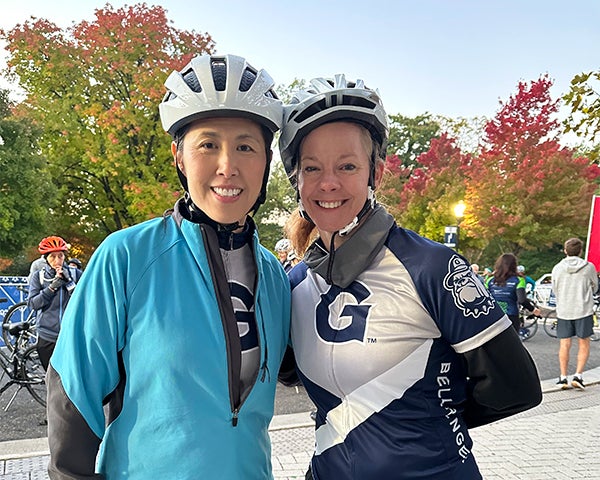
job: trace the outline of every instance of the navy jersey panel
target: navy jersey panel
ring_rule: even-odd
[[[471,440],[461,414],[466,397],[466,371],[461,353],[477,348],[510,326],[509,321],[464,259],[448,248],[397,227],[393,227],[384,246],[369,266],[345,288],[329,284],[320,276],[301,263],[291,272],[292,298],[292,342],[300,374],[309,395],[317,407],[316,449],[312,464],[316,479],[342,478],[367,480],[385,478],[442,478],[451,480],[480,479],[471,450]]]

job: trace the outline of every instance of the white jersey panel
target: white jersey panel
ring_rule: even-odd
[[[306,279],[293,290],[303,301],[292,301],[292,340],[299,368],[313,382],[340,398],[348,395],[394,367],[399,365],[427,341],[440,336],[440,332],[421,302],[411,278],[407,271],[387,248],[383,248],[370,267],[364,272],[343,292],[337,287],[329,285],[319,276],[308,269]],[[349,375],[348,368],[353,369]]]

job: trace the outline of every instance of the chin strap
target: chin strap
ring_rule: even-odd
[[[341,229],[337,233],[342,237],[348,235],[359,224],[361,219],[371,210],[375,207],[376,203],[374,190],[369,185],[367,199],[364,205],[360,211],[354,219],[347,225]]]

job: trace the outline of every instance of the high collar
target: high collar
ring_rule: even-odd
[[[316,240],[308,249],[304,257],[304,262],[315,272],[321,276],[330,284],[345,288],[355,280],[357,276],[367,268],[379,252],[387,237],[390,229],[394,223],[393,217],[381,206],[377,205],[371,213],[365,217],[359,225],[337,249],[328,252],[320,239]]]
[[[202,211],[196,208],[192,210],[183,197],[176,202],[173,213],[176,221],[180,224],[182,218],[193,223],[205,225],[210,227],[216,231],[220,248],[227,250],[234,250],[252,242],[253,235],[255,231],[256,226],[251,216],[247,216],[241,232],[233,232],[223,229],[219,223],[214,221]]]

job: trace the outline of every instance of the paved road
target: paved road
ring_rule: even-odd
[[[16,401],[7,412],[3,410],[10,397],[7,391],[0,399],[0,441],[15,440],[30,438],[41,438],[46,436],[46,427],[38,423],[44,419],[44,409],[31,399],[25,390],[18,394]],[[558,340],[549,337],[540,326],[536,335],[523,344],[529,350],[537,365],[541,380],[555,379],[558,375],[558,362],[557,358],[558,346]],[[278,385],[275,406],[275,414],[279,415],[311,411],[313,406],[305,391],[302,387],[290,388]],[[592,342],[590,352],[590,358],[587,365],[588,370],[593,368],[600,367],[600,342]],[[573,343],[569,373],[574,373],[575,363],[575,352],[576,342]]]

